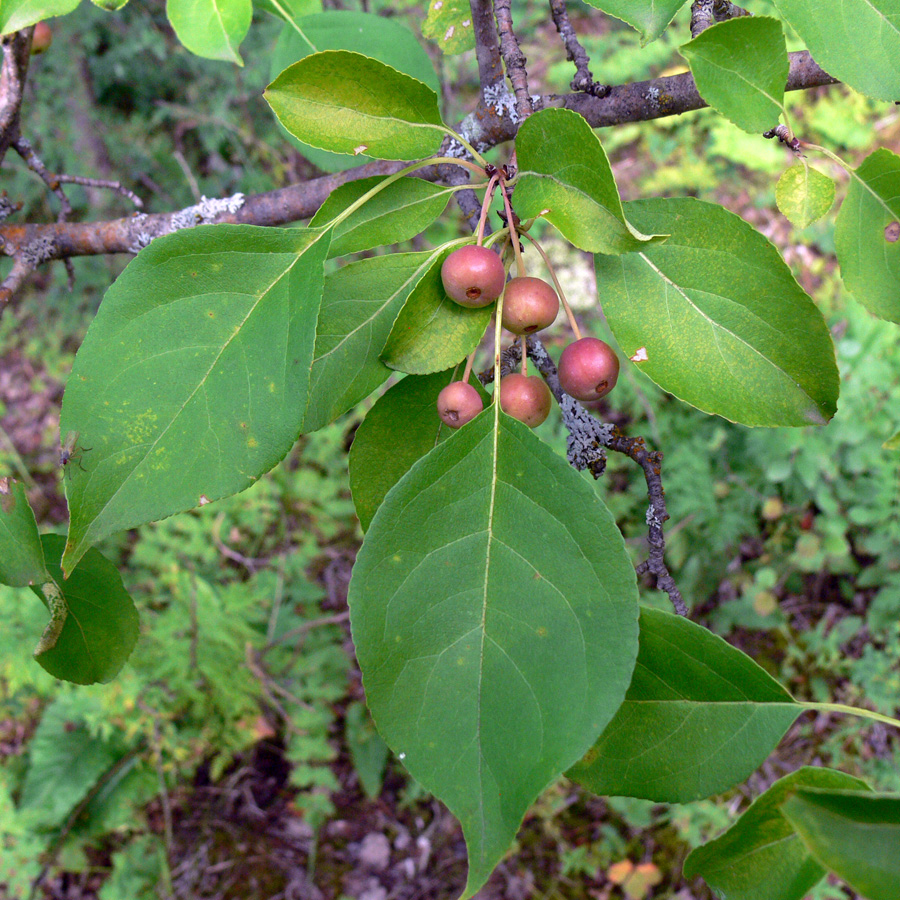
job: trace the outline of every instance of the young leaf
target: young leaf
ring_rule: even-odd
[[[783,110],[783,98],[789,70],[789,65],[783,28],[777,19],[760,16],[743,16],[710,26],[688,43],[680,47],[679,51],[688,61],[699,92],[705,101],[743,130],[758,134],[775,127]]]
[[[819,864],[831,870],[869,900],[896,900],[900,883],[900,796],[849,790],[831,790],[819,788],[798,788],[780,805],[781,812],[800,836],[807,849]]]
[[[411,374],[428,374],[448,368],[470,354],[482,338],[494,309],[493,305],[481,308],[465,308],[447,297],[441,278],[441,264],[453,249],[444,249],[418,283],[397,317],[381,355],[383,362],[390,368]]]
[[[334,229],[329,256],[334,257],[408,240],[427,228],[444,210],[453,192],[452,188],[443,187],[421,179],[407,177],[394,182],[367,201]],[[310,222],[311,227],[324,226],[383,180],[380,176],[347,182],[332,192]]]
[[[753,660],[706,629],[682,617],[656,610],[641,608],[639,653],[634,675],[624,702],[598,741],[566,775],[597,794],[638,797],[659,802],[688,802],[719,793],[744,780],[766,759],[790,725],[804,709]]]
[[[779,209],[793,225],[801,229],[807,227],[824,216],[832,206],[835,196],[835,184],[833,180],[808,164],[804,158],[783,173],[776,186],[776,202]]]
[[[412,31],[397,19],[353,10],[332,9],[309,15],[297,14],[290,23],[284,26],[273,50],[270,62],[270,80],[274,80],[286,68],[313,52],[331,50],[352,51],[379,61],[422,82],[438,93],[441,87],[430,58]],[[317,166],[328,172],[342,171],[370,161],[371,157],[365,155],[349,156],[318,149],[301,142],[284,130],[285,138]]]
[[[0,481],[0,583],[15,587],[23,587],[49,580],[36,522],[22,484],[3,477]]]
[[[372,522],[354,567],[349,596],[352,629],[369,705],[380,732],[416,780],[443,801],[460,820],[470,854],[466,899],[479,889],[512,841],[528,806],[542,790],[589,747],[622,702],[637,654],[637,602],[634,572],[614,520],[586,482],[524,426],[491,407],[418,462],[389,493]]]
[[[802,785],[834,789],[867,790],[867,784],[841,772],[822,768],[804,767],[779,780],[753,803],[735,824],[718,838],[694,850],[687,858],[684,865],[684,876],[689,879],[700,876],[719,894],[735,900],[800,900],[825,876],[825,869],[814,859],[780,808],[785,798]]]
[[[367,396],[389,377],[392,370],[382,363],[379,356],[403,304],[424,274],[428,272],[439,251],[424,251],[415,253],[394,254],[361,260],[344,266],[327,276],[317,326],[315,350],[310,377],[309,403],[303,422],[303,431],[310,432],[325,426]]]
[[[66,15],[76,9],[81,0],[3,0],[0,4],[0,35],[4,35],[33,25],[42,20],[54,17]]]
[[[417,461],[455,432],[441,421],[437,413],[436,404],[438,393],[451,382],[461,378],[462,368],[458,366],[453,369],[425,376],[408,376],[388,390],[374,405],[355,434],[349,457],[350,486],[358,518],[365,532],[387,493]],[[490,398],[475,378],[470,381],[478,389],[486,408]]]
[[[66,485],[71,517],[64,567],[68,573],[89,546],[109,534],[155,520],[243,490],[282,459],[296,439],[305,411],[329,231],[318,229],[286,229],[219,225],[184,230],[156,239],[131,262],[109,291],[78,353],[65,391],[61,431],[77,430],[86,449]]]
[[[252,0],[166,0],[166,11],[168,19],[181,43],[194,54],[204,58],[233,62],[242,67],[243,63],[237,49],[248,32],[252,17]]]
[[[427,157],[437,151],[446,132],[441,119],[436,94],[424,84],[376,60],[348,51],[328,51],[308,56],[286,69],[266,89],[265,96],[276,115],[291,134],[312,146],[340,153],[358,155],[362,153],[382,159],[413,160]]]
[[[461,53],[474,47],[474,34],[471,7],[468,0],[431,0],[426,18],[422,24],[422,32],[423,36],[436,42],[444,54],[450,55]]]
[[[519,180],[515,196],[517,214],[524,220],[541,214],[562,233],[565,238],[583,250],[612,254],[625,253],[666,239],[664,235],[645,235],[633,228],[625,218],[621,201],[608,160],[599,139],[582,116],[571,110],[548,108],[533,114],[520,127],[516,140]]]
[[[900,157],[883,147],[868,156],[858,168],[852,171],[848,190],[837,216],[835,226],[835,245],[842,277],[849,291],[872,313],[881,318],[900,323]]]
[[[822,315],[800,287],[773,245],[737,215],[715,204],[687,198],[647,200],[626,204],[626,213],[641,229],[671,232],[667,243],[619,258],[596,255],[595,261],[604,311],[614,335],[628,357],[638,357],[636,364],[661,387],[697,408],[746,425],[796,425],[823,424],[835,414],[839,383],[833,344]]]
[[[68,578],[64,579],[59,563],[66,543],[62,535],[46,534],[41,537],[50,575],[66,610],[51,645],[35,653],[36,661],[54,677],[80,684],[107,683],[116,676],[132,652],[139,633],[138,614],[115,566],[94,548],[88,551]],[[32,590],[45,602],[49,601],[38,586],[33,586]],[[51,644],[44,637],[42,644]]]
[[[778,11],[802,39],[818,64],[836,78],[858,91],[876,99],[891,101],[900,99],[900,11],[895,0],[817,0],[816,4],[803,0],[774,0]]]
[[[657,39],[663,33],[678,11],[688,0],[585,0],[588,4],[626,22],[640,33],[642,46]]]

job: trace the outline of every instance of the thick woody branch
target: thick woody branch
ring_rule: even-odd
[[[696,37],[713,24],[733,18],[751,15],[748,11],[727,0],[694,0],[691,9],[691,37]]]
[[[500,41],[495,22],[491,0],[470,0],[470,7],[475,40],[476,56],[482,93],[500,85],[503,80],[503,68],[500,53]]]
[[[311,217],[334,189],[350,180],[394,173],[404,166],[403,162],[377,161],[349,171],[326,176],[263,194],[203,202],[185,210],[89,223],[16,224],[0,223],[0,253],[13,258],[15,268],[0,287],[0,304],[7,300],[31,270],[44,261],[79,256],[137,252],[155,237],[188,226],[209,223],[237,223],[277,226]],[[582,92],[561,96],[549,95],[541,99],[544,106],[567,107],[581,113],[593,128],[666,117],[706,107],[689,73],[613,87],[608,96],[599,99]],[[464,121],[462,130],[473,145],[484,150],[515,137],[520,119],[517,113],[499,100],[494,106],[484,102]],[[835,79],[822,70],[805,51],[790,54],[790,71],[786,90],[800,90],[836,83]],[[426,167],[416,174],[431,181],[441,178],[435,167]]]
[[[2,49],[2,61],[0,61],[0,163],[19,133],[19,120],[24,88],[30,59],[31,40],[33,29],[29,28],[0,38],[0,49]]]
[[[526,58],[521,49],[515,34],[511,12],[511,0],[494,0],[494,8],[500,39],[500,51],[506,65],[507,75],[513,87],[519,121],[523,121],[533,112],[533,105],[527,81]]]
[[[569,19],[565,0],[550,0],[551,15],[558,32],[562,38],[567,51],[567,58],[576,64],[576,74],[571,83],[572,91],[583,91],[593,96],[600,97],[606,96],[610,90],[609,86],[595,82],[589,67],[590,61],[586,52],[580,43]]]

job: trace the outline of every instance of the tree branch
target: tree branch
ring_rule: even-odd
[[[21,107],[24,89],[30,58],[31,42],[33,27],[0,38],[0,47],[2,47],[2,61],[0,61],[0,163],[13,142],[18,137]]]
[[[752,15],[748,11],[727,0],[694,0],[691,7],[691,34],[693,39],[713,24],[733,18]]]
[[[491,0],[470,0],[477,62],[482,93],[501,84],[504,76],[500,51],[500,41],[495,22]]]
[[[567,58],[575,63],[576,69],[576,74],[571,83],[572,91],[583,91],[595,97],[604,97],[610,93],[610,86],[595,82],[589,67],[590,61],[586,52],[580,43],[569,19],[565,0],[549,0],[551,13],[556,28],[563,40],[567,51]]]
[[[494,8],[500,39],[500,51],[505,62],[507,75],[513,87],[519,121],[524,121],[533,111],[533,104],[528,85],[526,65],[527,60],[522,52],[515,34],[511,12],[511,0],[494,0]]]
[[[183,210],[88,223],[14,224],[0,222],[0,253],[13,258],[13,269],[0,287],[0,307],[39,263],[68,257],[137,252],[154,238],[180,228],[205,223],[236,223],[277,226],[311,217],[332,191],[348,181],[371,176],[393,174],[406,164],[402,162],[376,161],[363,166],[261,194],[206,201]],[[689,72],[611,88],[607,97],[593,97],[583,92],[542,97],[543,105],[569,108],[581,113],[593,128],[666,117],[705,107]],[[492,105],[485,99],[458,129],[479,149],[487,149],[515,137],[520,119],[517,112],[498,100]],[[791,53],[788,92],[831,84],[837,81],[821,69],[806,51]],[[442,177],[435,167],[425,167],[416,174],[434,182]]]

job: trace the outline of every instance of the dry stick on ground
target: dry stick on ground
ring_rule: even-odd
[[[40,263],[65,257],[136,253],[155,237],[186,227],[210,223],[251,224],[275,227],[311,217],[334,189],[349,181],[371,176],[392,174],[404,166],[405,162],[377,161],[354,169],[248,197],[242,195],[209,201],[177,211],[86,223],[0,224],[0,253],[13,258],[13,268],[0,287],[0,308]],[[582,92],[566,95],[546,95],[540,105],[569,108],[582,114],[593,129],[671,116],[705,107],[689,72],[615,87],[602,99]],[[463,130],[481,150],[515,138],[519,120],[500,108],[482,102],[463,124]],[[786,90],[801,90],[837,83],[812,60],[806,50],[790,54],[791,65]],[[15,87],[6,73],[13,69],[14,43],[3,40],[4,59],[0,76],[0,127],[10,106],[3,86]],[[426,167],[417,174],[435,182],[441,176],[435,167]],[[5,133],[0,129],[0,157],[4,149]]]
[[[576,74],[571,83],[572,91],[582,91],[596,97],[604,97],[608,95],[611,89],[609,85],[595,82],[589,67],[590,59],[579,41],[569,18],[565,0],[549,0],[551,15],[557,30],[564,42],[567,52],[567,58],[575,63],[576,69]]]

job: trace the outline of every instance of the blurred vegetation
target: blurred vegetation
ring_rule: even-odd
[[[96,873],[101,900],[154,897],[174,891],[178,825],[199,785],[227,783],[262,743],[274,748],[289,763],[290,812],[309,828],[308,871],[329,898],[339,894],[341,861],[317,859],[315,836],[335,814],[335,796],[343,790],[364,816],[377,797],[428,820],[430,807],[371,730],[349,644],[341,583],[360,537],[347,487],[346,452],[359,412],[304,439],[274,472],[240,495],[125,535],[102,549],[117,561],[141,613],[142,635],[132,659],[112,685],[78,689],[56,682],[29,660],[46,615],[41,605],[0,587],[0,880],[10,898],[26,897],[49,852],[55,871]],[[662,450],[669,512],[667,559],[697,618],[748,652],[799,698],[849,703],[895,714],[900,687],[900,455],[882,446],[900,427],[900,383],[896,327],[870,317],[844,293],[833,259],[833,218],[797,234],[773,211],[774,181],[791,160],[782,147],[748,135],[706,110],[684,116],[600,131],[625,197],[690,194],[726,204],[776,241],[833,329],[842,377],[841,409],[828,428],[752,430],[705,415],[664,394],[630,366],[602,414]],[[53,50],[35,60],[25,105],[24,129],[51,170],[123,180],[157,211],[188,205],[201,197],[268,190],[314,173],[313,167],[284,143],[261,97],[279,25],[259,15],[243,48],[244,70],[199,60],[175,44],[159,1],[108,15],[89,5],[55,23]],[[824,715],[800,720],[759,775],[727,796],[682,807],[590,797],[564,781],[550,789],[527,818],[516,852],[503,867],[543,897],[650,897],[685,889],[678,872],[686,849],[710,838],[776,774],[808,762],[838,765],[883,790],[898,791],[897,738],[880,727]],[[24,372],[38,411],[0,405],[0,471],[11,471],[44,497],[42,529],[59,529],[64,514],[55,455],[55,418],[65,374],[105,290],[127,259],[77,259],[75,291],[69,294],[61,265],[48,271],[0,321],[0,368]],[[874,147],[900,143],[900,116],[841,88],[789,96],[806,135],[855,160]],[[621,83],[681,69],[682,28],[642,50],[634,32],[612,19],[580,17],[572,8],[598,79]],[[608,473],[596,486],[640,558],[646,501],[639,473],[624,459],[611,458]],[[561,47],[545,65],[543,47],[558,45],[542,5],[528,3],[520,20],[535,86],[564,92],[572,74]],[[444,58],[432,47],[450,121],[465,114],[475,90],[473,53]],[[58,211],[34,177],[9,156],[1,169],[6,191],[24,202],[21,221],[50,221]],[[111,193],[70,189],[77,219],[129,215],[127,202]],[[566,281],[583,293],[592,276],[586,259],[548,238]],[[462,219],[453,209],[423,237],[435,242],[455,234]],[[579,314],[598,336],[611,340],[598,308],[582,304]],[[425,11],[405,2],[401,13],[417,28]],[[540,431],[547,440],[565,446],[553,418]],[[816,900],[851,896],[822,883]],[[393,15],[399,7],[378,1],[370,10]],[[666,597],[644,590],[644,602],[666,605]],[[697,885],[683,897],[709,896]]]

